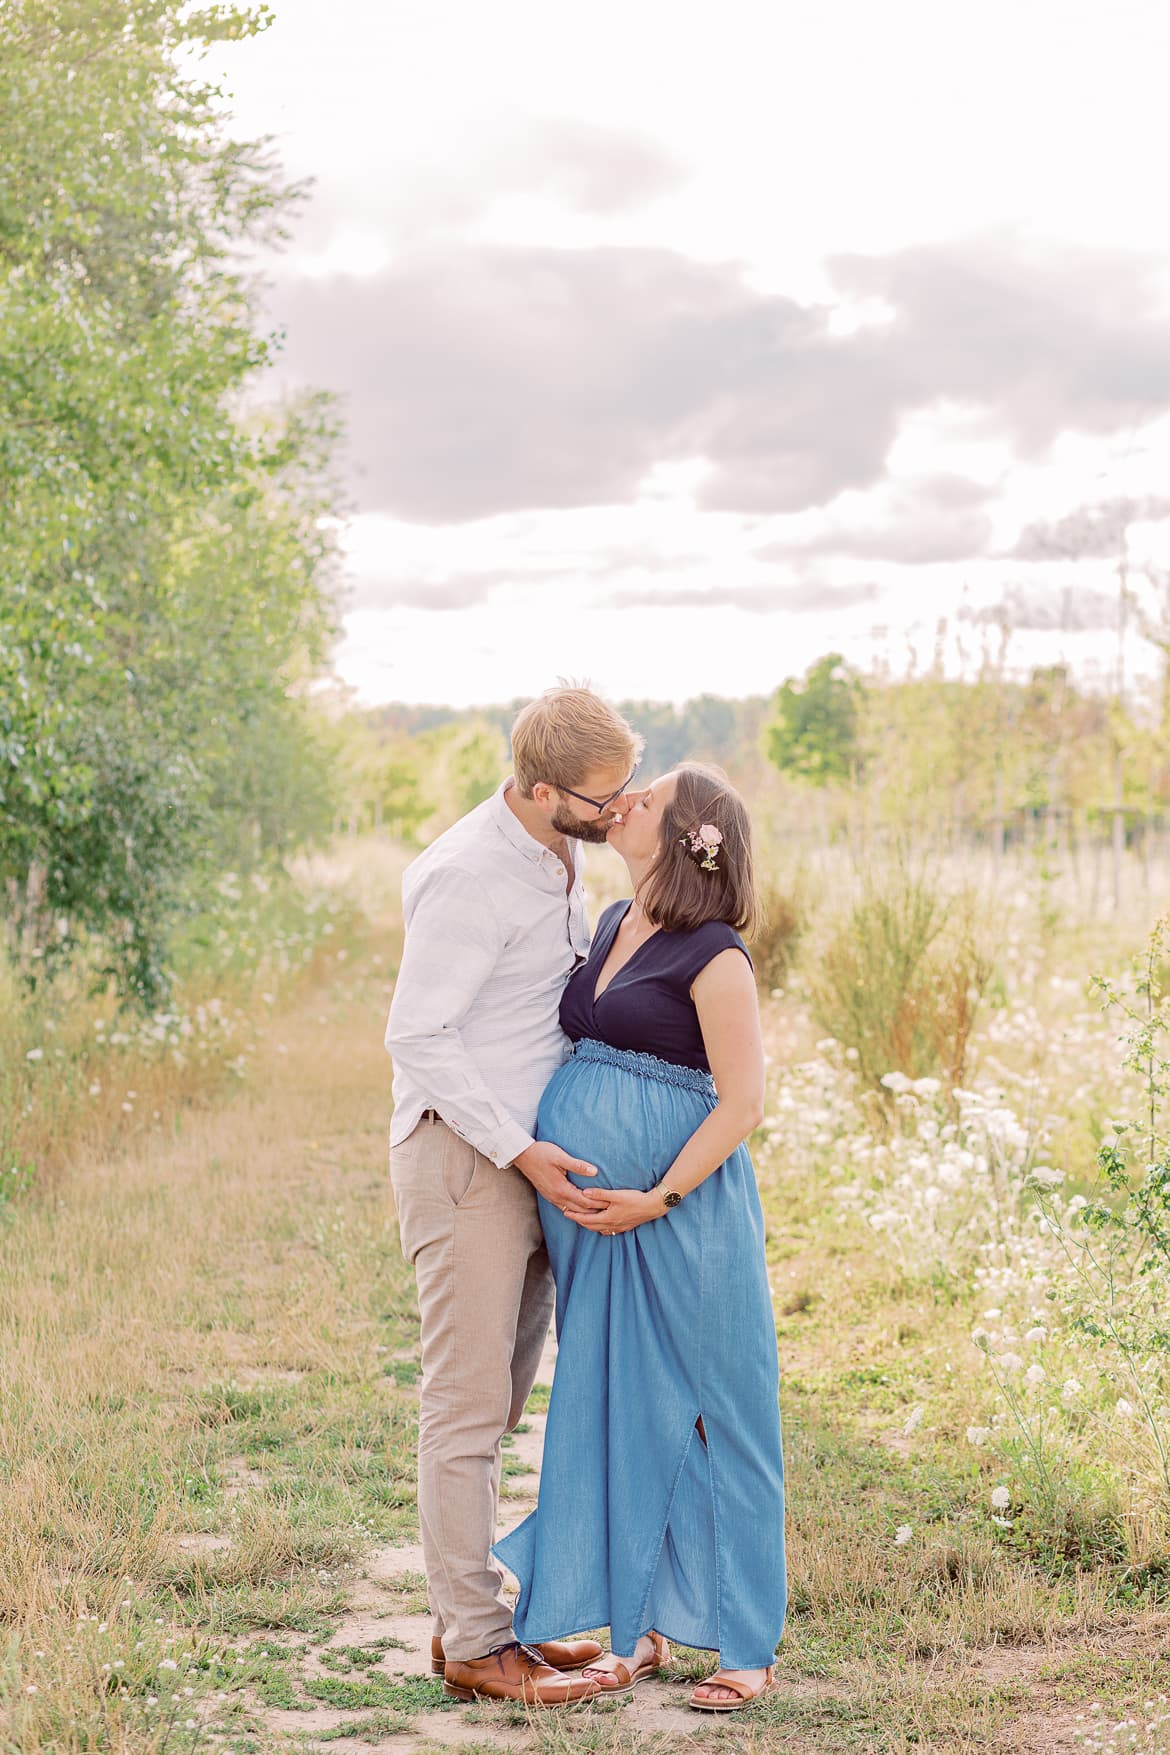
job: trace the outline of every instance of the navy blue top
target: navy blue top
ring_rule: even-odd
[[[587,960],[574,971],[564,990],[560,1005],[560,1025],[573,1042],[589,1037],[616,1048],[651,1054],[665,1061],[705,1071],[710,1071],[697,1012],[688,990],[705,965],[727,948],[736,947],[752,962],[742,938],[725,922],[709,921],[692,930],[673,932],[660,929],[639,946],[594,1003],[597,982],[619,926],[631,904],[627,899],[613,904],[602,913]]]

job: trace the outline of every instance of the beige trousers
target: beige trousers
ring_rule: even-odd
[[[431,1612],[447,1658],[465,1662],[513,1638],[511,1611],[502,1591],[502,1570],[488,1552],[497,1530],[502,1436],[519,1422],[535,1377],[552,1312],[554,1291],[533,1188],[517,1169],[498,1167],[437,1120],[424,1119],[391,1153],[391,1174],[403,1252],[416,1274],[421,1325],[421,1376],[418,1464],[418,1509]]]

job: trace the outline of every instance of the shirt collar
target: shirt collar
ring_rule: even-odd
[[[543,855],[551,850],[530,834],[506,802],[505,794],[515,784],[514,777],[508,776],[497,789],[492,798],[492,814],[497,826],[509,842],[520,852],[535,863],[539,863]]]
[[[515,783],[513,776],[509,776],[497,789],[491,800],[493,819],[503,835],[519,852],[536,864],[546,860],[555,860],[556,856],[549,847],[532,836],[506,802],[505,794]],[[576,881],[580,877],[581,857],[578,844],[571,841],[568,848]]]

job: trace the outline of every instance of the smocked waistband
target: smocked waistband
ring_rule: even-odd
[[[572,1052],[574,1058],[612,1065],[642,1077],[692,1090],[711,1097],[716,1096],[714,1081],[709,1072],[669,1062],[651,1054],[617,1048],[595,1039],[583,1038],[574,1044]]]

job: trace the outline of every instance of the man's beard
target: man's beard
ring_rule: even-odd
[[[606,842],[608,833],[613,824],[613,816],[582,821],[558,808],[551,818],[551,826],[560,833],[590,844],[601,844]]]

